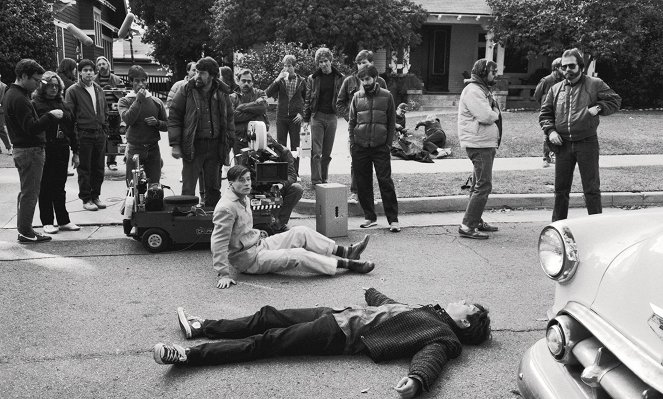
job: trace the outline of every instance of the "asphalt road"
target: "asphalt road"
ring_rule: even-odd
[[[228,290],[217,290],[208,247],[156,255],[147,253],[138,242],[128,239],[113,240],[57,241],[30,247],[0,240],[0,320],[0,397],[59,398],[181,398],[399,398],[392,387],[408,372],[408,360],[375,365],[368,357],[299,357],[272,359],[230,366],[191,368],[163,366],[153,362],[151,350],[156,342],[186,343],[176,321],[175,307],[182,306],[192,313],[206,318],[237,317],[250,314],[266,303],[278,307],[337,306],[363,302],[362,286],[372,286],[399,301],[410,303],[446,302],[463,298],[489,306],[493,322],[493,341],[478,347],[465,347],[460,357],[448,363],[431,393],[421,396],[427,398],[518,398],[515,378],[519,359],[526,348],[544,335],[545,312],[553,297],[553,284],[541,274],[536,255],[536,240],[543,223],[500,223],[500,231],[489,240],[480,242],[458,238],[455,226],[405,228],[399,235],[375,230],[363,258],[374,260],[378,267],[367,276],[341,272],[335,277],[311,276],[296,272],[265,276],[239,276],[239,284]],[[360,238],[362,231],[350,231],[350,237],[339,241],[345,244]]]

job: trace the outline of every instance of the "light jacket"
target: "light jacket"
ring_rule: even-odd
[[[216,205],[213,215],[213,222],[214,226],[211,238],[211,249],[213,261],[213,266],[219,277],[229,277],[231,265],[240,272],[244,272],[256,262],[260,237],[260,231],[253,228],[253,219],[250,204],[250,198],[246,197],[244,206],[240,201],[237,195],[229,187]]]
[[[354,94],[360,90],[362,86],[360,79],[354,74],[345,78],[339,91],[336,103],[337,114],[343,116],[349,122],[349,106]],[[387,89],[386,83],[382,77],[378,76],[375,80],[382,89]]]
[[[545,134],[549,135],[553,130],[560,134],[563,140],[576,141],[596,135],[599,122],[599,115],[609,115],[619,110],[621,103],[621,97],[604,82],[598,78],[583,75],[573,86],[566,79],[556,84],[549,90],[541,107],[539,122]],[[597,105],[601,106],[601,111],[594,117],[587,109]]]
[[[315,115],[318,110],[318,102],[320,91],[320,82],[319,78],[322,73],[321,69],[318,70],[309,76],[306,83],[306,98],[304,106],[304,113],[303,118],[306,123],[310,122],[311,117]],[[336,106],[338,95],[338,93],[343,82],[343,74],[338,71],[334,66],[331,73],[335,76],[334,82],[332,104],[332,108],[336,113]]]
[[[303,115],[304,103],[306,96],[306,79],[298,74],[296,77],[296,87],[295,92],[292,98],[289,98],[287,93],[286,82],[283,80],[275,81],[267,88],[265,93],[268,97],[272,97],[278,100],[276,114],[276,118],[286,119],[290,120],[298,114]]]
[[[363,88],[354,95],[350,104],[349,122],[348,126],[349,130],[349,140],[351,145],[357,145],[361,147],[376,147],[386,145],[391,146],[395,130],[395,107],[392,95],[385,89],[380,88],[376,82],[371,92],[366,92]]]
[[[195,156],[194,145],[195,135],[199,119],[199,105],[192,90],[199,90],[195,88],[195,80],[192,79],[177,92],[169,109],[168,124],[168,133],[170,146],[180,145],[183,159],[189,162],[193,160]],[[220,128],[220,138],[218,142],[218,152],[220,160],[225,160],[232,146],[233,135],[235,130],[232,105],[229,96],[231,90],[227,85],[216,78],[212,86],[213,95],[217,96],[218,110],[222,122]]]
[[[462,91],[459,102],[458,119],[457,125],[460,144],[462,148],[498,148],[500,139],[500,129],[497,123],[500,119],[500,110],[489,88],[473,77]]]

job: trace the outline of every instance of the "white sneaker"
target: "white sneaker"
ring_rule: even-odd
[[[50,234],[54,234],[58,233],[59,229],[59,227],[52,225],[48,224],[50,225],[44,225],[43,228],[44,233]]]
[[[108,169],[112,171],[117,171],[118,169],[117,165],[113,164],[109,164],[111,165],[108,165]]]
[[[83,208],[89,211],[96,211],[99,209],[97,205],[93,202],[91,201],[87,201],[89,202],[84,203]]]
[[[81,228],[77,225],[71,222],[69,223],[68,223],[59,227],[60,230],[65,231],[79,231],[80,229]]]
[[[348,199],[348,203],[358,203],[358,198],[356,193],[351,193]]]
[[[104,209],[108,206],[105,203],[100,200],[100,199],[97,198],[92,201],[95,205],[96,205],[98,209]]]

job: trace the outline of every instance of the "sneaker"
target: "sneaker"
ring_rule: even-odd
[[[87,201],[89,202],[85,202],[83,206],[84,209],[90,211],[96,211],[99,209],[97,205],[92,201]]]
[[[361,228],[368,228],[373,227],[377,225],[377,221],[375,220],[369,220],[367,219],[361,224],[360,225]]]
[[[360,241],[350,246],[348,256],[347,254],[347,259],[355,260],[359,260],[361,255],[366,248],[369,241],[370,236],[369,235],[365,235],[365,237]]]
[[[477,230],[484,232],[495,232],[499,230],[498,227],[490,225],[484,221],[482,220],[477,228]]]
[[[488,239],[489,235],[485,233],[481,232],[479,232],[476,228],[474,229],[470,229],[466,230],[461,227],[459,227],[458,232],[461,237],[476,239]]]
[[[33,243],[46,242],[52,240],[52,238],[35,232],[33,236],[27,236],[20,233],[18,233],[18,241],[22,243]]]
[[[401,230],[401,229],[398,222],[393,222],[389,224],[391,225],[390,226],[389,231],[392,232],[400,232]]]
[[[95,199],[91,201],[99,208],[97,209],[104,209],[108,206],[98,198]]]
[[[107,165],[109,170],[113,171],[117,171],[118,169],[117,165],[115,164],[109,164],[111,165]]]
[[[54,234],[58,233],[60,227],[49,224],[43,226],[43,231],[48,234]]]
[[[156,363],[163,364],[182,364],[187,362],[187,358],[185,349],[180,346],[175,344],[169,345],[162,343],[157,343],[154,347],[153,352],[153,356]]]
[[[356,193],[351,193],[349,197],[348,198],[348,203],[358,203],[358,198]]]
[[[59,227],[60,230],[65,231],[79,231],[80,229],[81,228],[77,225],[71,222],[69,223],[68,223]]]
[[[543,160],[542,168],[543,166],[543,168],[547,168],[550,167],[550,162],[547,160]]]
[[[179,324],[184,334],[187,339],[192,339],[203,335],[202,324],[205,319],[195,316],[191,315],[187,315],[182,307],[178,307],[177,312]]]
[[[375,267],[375,263],[370,261],[364,261],[348,260],[348,270],[358,273],[362,274],[366,274],[372,271]]]

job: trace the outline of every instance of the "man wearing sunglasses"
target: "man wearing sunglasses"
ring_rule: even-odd
[[[604,82],[598,78],[583,75],[584,61],[582,55],[577,48],[565,50],[562,56],[562,69],[565,79],[552,87],[546,95],[541,107],[539,122],[550,143],[558,147],[555,168],[555,198],[552,221],[567,219],[569,198],[576,163],[578,164],[588,214],[602,214],[599,171],[599,147],[597,133],[599,122],[599,115],[609,115],[619,110],[622,98]]]

